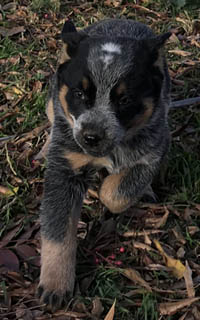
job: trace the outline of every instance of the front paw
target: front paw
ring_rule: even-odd
[[[73,291],[68,291],[61,293],[63,292],[48,290],[44,285],[40,284],[39,285],[37,291],[37,296],[40,300],[42,304],[43,303],[53,312],[64,307],[72,296],[73,295]]]
[[[54,241],[48,240],[42,237],[41,264],[41,268],[40,281],[38,289],[38,296],[41,302],[46,304],[53,311],[54,311],[62,307],[67,300],[73,295],[75,279],[75,269],[76,247],[76,243],[77,242],[73,241],[67,245],[65,241],[61,243],[55,243]]]

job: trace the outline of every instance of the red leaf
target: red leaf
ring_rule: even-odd
[[[16,227],[9,231],[7,233],[2,239],[0,243],[0,247],[5,247],[15,236],[20,229],[21,227],[21,223],[16,226]]]
[[[11,250],[5,249],[0,249],[0,266],[6,268],[7,271],[14,271],[19,272],[19,261],[17,257]]]
[[[29,263],[39,267],[40,265],[40,258],[37,253],[35,249],[32,247],[25,244],[23,244],[16,247],[15,248],[15,249],[17,253],[21,258]]]

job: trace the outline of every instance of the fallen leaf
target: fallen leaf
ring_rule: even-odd
[[[134,248],[150,251],[155,251],[151,246],[140,242],[134,241],[133,242],[133,247],[136,247]]]
[[[194,39],[192,39],[191,42],[191,44],[196,46],[196,47],[200,48],[200,44]]]
[[[16,319],[31,320],[33,320],[34,319],[32,314],[31,310],[27,308],[24,304],[21,304],[20,306],[16,308]]]
[[[195,297],[195,292],[193,284],[192,275],[192,271],[189,266],[188,261],[186,261],[186,268],[184,273],[184,277],[187,291],[188,297],[191,298]]]
[[[62,316],[66,317],[63,319],[68,319],[68,316],[71,320],[71,318],[74,319],[79,319],[79,318],[81,319],[87,317],[88,317],[88,315],[84,313],[75,312],[71,311],[58,311],[54,313],[54,317],[55,315],[57,320],[57,316]]]
[[[10,197],[15,195],[18,191],[19,187],[14,187],[12,190],[6,187],[2,186],[0,186],[0,193],[2,193],[4,197]]]
[[[187,230],[190,235],[194,235],[196,233],[200,231],[200,228],[197,226],[189,226],[188,225]]]
[[[145,244],[150,245],[151,245],[152,242],[145,230],[144,231],[144,238]]]
[[[50,124],[51,123],[47,122],[46,123],[40,126],[35,128],[31,131],[26,133],[23,137],[16,141],[17,146],[18,145],[21,144],[30,139],[32,139],[38,136],[40,133],[41,132],[50,126]]]
[[[178,258],[184,258],[185,252],[185,251],[183,247],[180,247],[177,251],[176,255],[177,255]]]
[[[14,271],[19,272],[19,261],[17,257],[11,250],[5,249],[0,249],[0,266],[4,267],[7,271]]]
[[[162,247],[159,242],[160,241],[154,240],[154,242],[158,250],[161,254],[162,255],[166,265],[170,268],[174,276],[179,279],[183,277],[186,268],[185,267],[181,262],[182,261],[172,258],[165,253]]]
[[[15,10],[16,8],[16,3],[14,2],[9,2],[11,3],[6,3],[8,4],[4,5],[2,9],[5,11],[8,10]]]
[[[0,243],[0,247],[5,247],[15,236],[17,234],[21,227],[21,220],[20,223],[16,224],[18,225],[13,228],[14,229],[9,230],[1,240]]]
[[[18,95],[22,95],[23,93],[21,90],[16,87],[12,87],[13,92]]]
[[[186,242],[186,241],[183,235],[182,234],[180,229],[176,226],[177,227],[172,228],[171,230],[176,238],[177,241],[184,245]]]
[[[182,50],[177,49],[175,50],[170,50],[167,52],[171,53],[181,56],[186,57],[192,55],[192,54],[193,53]]]
[[[200,318],[200,312],[197,307],[198,306],[194,306],[192,310],[192,314],[194,315],[195,319],[195,320],[199,320]]]
[[[148,234],[146,235],[153,234],[162,233],[165,231],[159,230],[146,230],[145,232],[143,231],[138,232],[134,230],[129,230],[131,231],[128,231],[122,234],[125,237],[131,237],[144,236],[144,234]]]
[[[137,4],[131,4],[131,7],[134,7],[132,8],[140,10],[146,13],[150,13],[153,14],[159,18],[162,16],[161,14],[152,10]]]
[[[167,221],[167,219],[169,215],[169,211],[165,206],[165,212],[163,216],[155,223],[154,228],[160,228],[160,227],[165,225]]]
[[[140,272],[138,272],[133,269],[129,268],[122,270],[122,274],[126,276],[129,279],[135,283],[137,283],[141,285],[141,286],[146,288],[149,292],[152,292],[152,290],[149,284],[143,279],[141,277],[139,273]]]
[[[104,319],[105,320],[113,320],[114,318],[115,309],[116,299],[115,300],[113,304],[108,313]]]
[[[28,245],[24,244],[21,245],[17,246],[16,245],[15,249],[17,253],[22,259],[31,264],[38,266],[40,266],[40,259],[35,249],[32,247]]]
[[[187,307],[191,305],[193,303],[199,300],[200,298],[200,297],[195,297],[197,298],[190,298],[181,300],[177,302],[161,303],[159,305],[159,311],[161,314],[162,315],[170,315],[174,314],[178,311],[187,306]]]
[[[0,33],[3,37],[7,37],[12,36],[19,33],[24,32],[25,32],[25,28],[22,26],[18,26],[20,27],[15,27],[11,29],[3,28],[5,27],[0,27]]]
[[[100,318],[101,315],[104,309],[102,305],[101,301],[99,297],[95,297],[93,301],[92,302],[93,307],[92,305],[92,307],[91,314],[96,317],[99,318]]]

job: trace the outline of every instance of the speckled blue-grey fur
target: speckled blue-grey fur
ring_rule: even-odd
[[[66,292],[72,295],[75,279],[74,275],[75,265],[76,245],[70,244],[70,240],[75,238],[75,234],[84,196],[92,180],[93,175],[101,166],[108,170],[108,177],[120,175],[119,185],[113,187],[113,199],[107,199],[104,204],[114,213],[119,211],[112,203],[120,199],[124,200],[124,210],[134,204],[146,194],[152,193],[151,183],[159,170],[160,165],[168,150],[170,139],[167,116],[170,104],[170,80],[164,54],[156,52],[155,56],[161,60],[152,62],[157,77],[160,81],[153,97],[147,95],[143,98],[153,98],[145,101],[140,97],[145,114],[145,103],[152,104],[152,112],[146,114],[146,119],[143,123],[141,114],[141,126],[127,125],[123,125],[121,119],[116,114],[113,101],[111,97],[111,92],[119,82],[128,77],[131,70],[133,77],[138,69],[138,63],[145,76],[143,68],[143,60],[148,58],[145,50],[151,50],[151,46],[157,42],[160,49],[169,35],[162,37],[157,36],[145,25],[131,20],[121,19],[108,19],[85,28],[78,36],[84,36],[79,45],[85,56],[83,67],[80,52],[75,51],[74,42],[68,47],[70,59],[60,65],[53,79],[48,101],[52,101],[54,116],[51,133],[51,140],[47,156],[48,164],[45,175],[44,197],[42,202],[40,215],[42,239],[52,245],[55,260],[56,254],[56,245],[63,254],[63,262],[57,267],[54,262],[50,263],[42,262],[42,275],[46,269],[51,268],[51,274],[58,272],[60,285],[53,286],[51,277],[40,276],[39,295],[42,301],[54,307],[60,307],[65,297]],[[73,91],[70,85],[72,78],[81,74],[82,79],[84,75],[79,70],[85,67],[96,89],[95,97],[91,105],[75,112],[68,102],[70,117],[66,114],[59,95],[63,87]],[[75,169],[69,159],[72,154],[88,158],[82,167]],[[86,130],[95,132],[99,139],[99,146],[93,145],[89,134],[90,146],[84,136]],[[67,250],[72,258],[65,261],[62,247],[63,243],[69,243]],[[70,34],[75,33],[75,27],[71,24],[69,28]],[[70,101],[69,91],[63,99]],[[43,245],[42,247],[43,257],[47,254]],[[63,286],[60,274],[65,277]],[[100,190],[100,196],[104,186],[104,180]],[[133,99],[132,104],[134,109],[135,102]],[[112,194],[112,190],[108,190],[108,194]],[[75,74],[68,74],[74,70]],[[140,87],[140,94],[144,93]],[[145,87],[144,92],[148,92]],[[100,198],[104,202],[104,197]],[[70,227],[74,224],[74,228]]]

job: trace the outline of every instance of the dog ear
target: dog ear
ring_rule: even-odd
[[[165,43],[169,38],[171,36],[171,32],[166,32],[166,33],[144,40],[145,41],[148,48],[150,61],[150,64],[158,67],[162,71],[164,67],[164,60],[163,55],[164,57],[163,51],[163,47]]]
[[[151,50],[158,50],[162,47],[163,47],[165,43],[169,38],[171,36],[171,32],[166,32],[166,33],[156,36],[147,40],[148,41],[148,45]]]
[[[86,35],[83,31],[79,32],[78,33],[73,23],[69,20],[67,20],[64,25],[63,28],[61,35],[61,39],[63,40],[64,44],[63,52],[62,54],[61,61],[62,59],[61,63],[63,63],[67,60],[68,60],[75,55],[76,52],[81,41],[87,37],[87,33]]]

